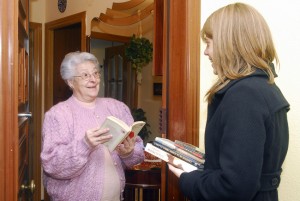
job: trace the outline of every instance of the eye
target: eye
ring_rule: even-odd
[[[81,75],[83,79],[88,79],[90,77],[88,73],[82,73]]]
[[[100,76],[100,72],[96,71],[93,73],[93,76],[99,78]]]

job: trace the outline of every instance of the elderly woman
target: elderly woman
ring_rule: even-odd
[[[107,116],[115,116],[130,125],[134,122],[128,107],[123,103],[117,100],[110,98],[97,98],[99,89],[100,77],[98,59],[93,55],[86,52],[74,52],[66,55],[61,65],[61,75],[73,92],[73,95],[67,100],[59,103],[46,112],[43,124],[42,139],[42,147],[41,158],[44,176],[44,185],[52,200],[93,201],[118,201],[122,199],[122,195],[125,185],[125,181],[124,168],[130,167],[143,161],[144,159],[143,143],[140,137],[128,138],[113,151],[110,153],[104,143],[110,140],[112,136],[107,134],[108,129],[100,129],[100,126],[104,121]]]

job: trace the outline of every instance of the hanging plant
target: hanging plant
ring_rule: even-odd
[[[137,73],[141,73],[142,68],[146,65],[151,61],[152,61],[153,56],[153,46],[151,42],[146,38],[142,37],[136,37],[134,34],[131,38],[129,43],[125,50],[125,55],[127,59],[131,62],[132,66],[136,71]]]

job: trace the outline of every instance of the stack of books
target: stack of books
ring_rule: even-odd
[[[177,167],[182,169],[187,172],[189,172],[195,170],[203,170],[205,161],[205,154],[197,147],[188,143],[184,142],[178,140],[172,141],[168,139],[159,137],[156,137],[154,141],[146,144],[145,151]]]

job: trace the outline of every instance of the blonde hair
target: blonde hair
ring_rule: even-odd
[[[201,32],[201,37],[205,42],[207,37],[213,40],[213,53],[212,57],[214,68],[216,69],[218,76],[216,83],[210,88],[206,95],[207,100],[210,104],[216,92],[225,87],[230,81],[244,77],[253,73],[257,68],[266,72],[269,77],[269,83],[274,83],[274,76],[270,64],[273,62],[274,58],[279,66],[279,60],[275,49],[270,30],[263,16],[255,9],[247,4],[240,3],[230,4],[217,10],[209,16],[204,25]]]

